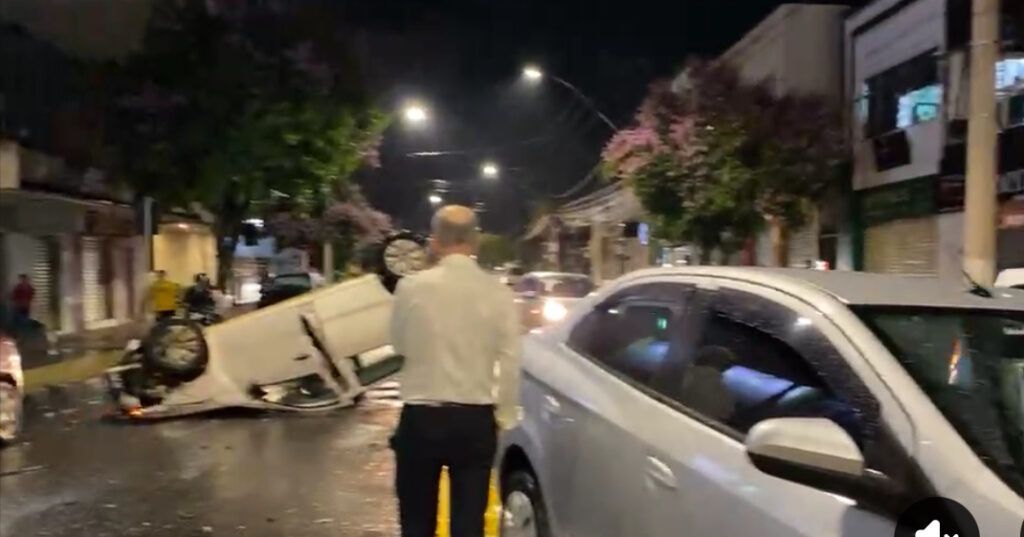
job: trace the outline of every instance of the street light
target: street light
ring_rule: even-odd
[[[489,178],[494,178],[498,176],[499,170],[498,166],[492,162],[485,162],[481,167],[481,172],[484,177]]]
[[[540,68],[534,65],[528,65],[523,68],[522,74],[525,78],[530,81],[537,81],[543,78],[543,73]]]
[[[428,198],[428,200],[431,204],[432,205],[436,205],[441,204],[443,200],[441,196],[437,194],[430,194]]]
[[[428,112],[424,106],[417,104],[406,105],[403,111],[403,114],[406,121],[411,124],[420,124],[424,122],[428,119]]]
[[[618,128],[615,125],[604,113],[599,110],[591,99],[584,94],[575,86],[562,78],[550,73],[546,74],[538,67],[534,65],[528,65],[523,68],[522,73],[523,77],[528,81],[532,83],[537,83],[542,79],[546,77],[556,82],[569,90],[577,97],[582,100],[601,121],[611,129],[613,133],[618,132]]]

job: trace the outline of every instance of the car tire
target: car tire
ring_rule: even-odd
[[[207,346],[201,325],[185,319],[170,319],[159,323],[151,330],[147,340],[143,357],[145,367],[180,381],[190,381],[204,372],[209,359]]]
[[[503,495],[501,525],[501,537],[552,537],[549,520],[540,487],[535,476],[531,472],[524,470],[517,470],[509,474],[503,481],[502,491]]]
[[[0,381],[0,445],[8,445],[14,442],[20,434],[23,421],[22,402],[21,393],[15,385],[4,381]]]
[[[388,249],[391,244],[401,241],[408,241],[414,243],[425,250],[427,241],[424,236],[408,231],[401,231],[390,236],[382,243],[377,253],[375,263],[376,265],[375,270],[380,276],[385,286],[389,291],[393,292],[399,280],[409,274],[396,272],[389,264],[387,258]]]

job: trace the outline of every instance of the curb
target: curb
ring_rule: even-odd
[[[78,357],[43,366],[24,370],[25,393],[41,390],[49,386],[79,382],[92,378],[102,373],[108,368],[116,364],[122,356],[122,350],[87,350]]]

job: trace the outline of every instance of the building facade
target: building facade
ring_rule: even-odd
[[[855,268],[870,271],[935,275],[947,279],[961,278],[963,230],[963,183],[965,170],[971,4],[968,0],[878,0],[851,14],[845,22],[845,55],[850,143],[852,147],[854,204],[851,234]],[[1024,2],[1009,0],[1004,2],[1002,55],[997,65],[996,90],[1001,121],[998,147],[991,148],[999,157],[999,185],[1000,205],[998,245],[998,267],[1024,266],[1024,233],[1021,198],[1024,192],[1024,63],[1019,32]]]
[[[5,298],[21,273],[29,276],[36,291],[32,315],[52,331],[64,333],[103,328],[131,321],[139,316],[146,272],[143,242],[136,232],[133,206],[120,193],[106,187],[101,174],[95,170],[78,171],[71,168],[61,159],[27,149],[10,140],[0,140],[0,168],[3,178],[0,192],[0,280]]]
[[[765,84],[777,95],[812,95],[824,97],[838,108],[842,102],[843,92],[842,61],[843,17],[848,10],[846,6],[803,4],[783,4],[718,57],[718,61],[732,66],[746,83]],[[849,268],[849,245],[840,239],[845,212],[842,201],[846,187],[838,183],[831,188],[823,201],[812,212],[810,221],[803,229],[790,230],[788,241],[788,258],[791,266],[806,266],[808,261],[824,260],[832,267]],[[767,231],[761,232],[744,260],[747,264],[770,265],[774,264],[771,234]]]
[[[652,265],[653,252],[643,208],[629,187],[618,181],[561,206],[552,214],[543,216],[533,223],[523,240],[536,243],[538,251],[536,268],[589,274],[598,283],[613,279],[626,273]]]

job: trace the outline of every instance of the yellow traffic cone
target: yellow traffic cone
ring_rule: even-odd
[[[435,533],[437,537],[450,537],[450,488],[447,468],[443,468],[440,481],[438,512],[438,525]],[[492,474],[489,490],[488,505],[485,514],[485,537],[498,537],[500,525],[501,508],[497,485],[496,475]]]

